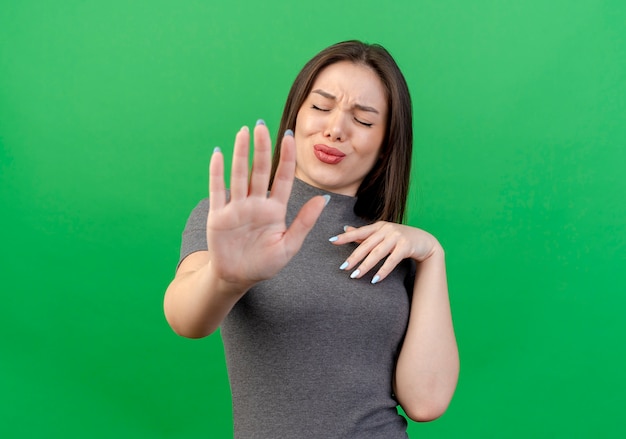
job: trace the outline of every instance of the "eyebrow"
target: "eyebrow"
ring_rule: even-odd
[[[379,111],[373,107],[359,104],[354,104],[354,108],[356,108],[359,110],[379,114]],[[333,95],[321,89],[316,89],[311,92],[311,93],[315,93],[320,95],[324,97],[325,98],[332,100],[336,100],[336,96]]]

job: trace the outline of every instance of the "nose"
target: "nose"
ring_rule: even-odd
[[[329,115],[325,129],[324,136],[335,142],[343,142],[346,138],[346,134],[345,117],[340,111],[336,111]]]

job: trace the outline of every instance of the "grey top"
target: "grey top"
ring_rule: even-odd
[[[398,414],[392,388],[393,371],[408,321],[410,296],[415,272],[414,264],[406,259],[388,278],[373,286],[371,282],[375,269],[359,280],[338,269],[357,245],[335,246],[328,241],[329,237],[342,233],[344,225],[360,226],[368,223],[352,212],[357,198],[330,193],[331,199],[301,249],[285,268],[272,279],[257,284],[234,307],[224,321],[221,328],[232,394],[235,438],[275,439],[286,438],[332,438],[385,439],[406,438],[406,420]],[[183,234],[181,260],[192,252],[206,250],[206,222],[209,201],[205,199],[192,212]],[[313,196],[328,193],[296,179],[288,207],[287,224],[291,222],[303,204]]]

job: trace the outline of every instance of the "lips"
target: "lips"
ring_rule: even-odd
[[[318,159],[324,163],[329,164],[337,164],[343,160],[346,155],[338,149],[321,144],[315,144],[314,147],[314,154]]]

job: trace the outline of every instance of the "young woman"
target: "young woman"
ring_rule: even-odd
[[[444,252],[438,241],[426,231],[401,224],[407,199],[412,145],[412,117],[410,96],[403,76],[390,54],[381,46],[349,41],[330,46],[310,60],[296,78],[287,99],[273,161],[269,133],[261,120],[254,129],[254,157],[251,173],[248,166],[249,129],[245,126],[236,134],[229,192],[225,186],[223,156],[217,148],[211,159],[209,196],[193,210],[183,234],[180,266],[164,297],[165,315],[172,328],[183,337],[205,337],[220,327],[225,349],[233,400],[235,438],[406,438],[406,420],[397,413],[398,404],[413,421],[428,421],[439,417],[448,406],[456,386],[459,363],[447,292]]]

